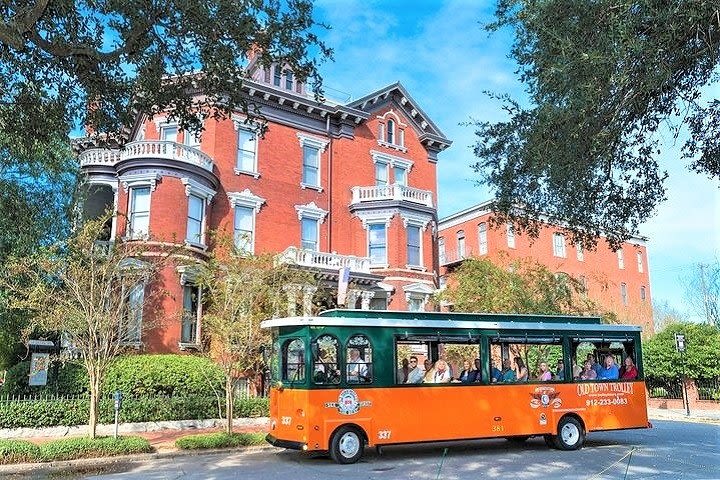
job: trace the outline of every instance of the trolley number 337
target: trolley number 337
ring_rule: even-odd
[[[378,439],[382,440],[386,440],[391,438],[391,430],[379,430],[378,433]]]

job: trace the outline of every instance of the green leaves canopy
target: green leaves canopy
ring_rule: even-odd
[[[648,218],[665,198],[665,172],[659,170],[656,158],[660,154],[659,129],[669,121],[679,118],[679,125],[670,128],[675,135],[684,123],[690,127],[691,137],[683,148],[692,168],[715,178],[720,177],[720,110],[716,100],[706,107],[699,102],[701,88],[713,81],[720,54],[720,20],[717,1],[679,1],[675,2],[588,0],[499,0],[496,21],[489,29],[512,28],[516,38],[510,53],[519,65],[518,73],[528,92],[531,106],[526,107],[507,97],[502,97],[510,120],[496,123],[476,122],[478,140],[473,150],[479,161],[472,166],[496,192],[499,221],[514,221],[520,229],[536,235],[541,213],[552,222],[567,222],[575,240],[591,247],[602,232],[615,247],[636,232],[639,224]]]
[[[556,275],[540,264],[529,260],[513,262],[509,268],[495,264],[487,259],[466,259],[452,275],[448,286],[440,295],[440,300],[452,303],[455,311],[466,312],[520,313],[535,314],[549,314],[588,313],[596,310],[595,304],[580,294],[585,290],[580,282],[567,275]]]
[[[680,353],[676,351],[674,335],[679,332],[685,334],[686,344],[685,361],[685,374],[690,378],[710,379],[720,377],[720,366],[717,361],[717,356],[720,349],[720,330],[713,325],[684,322],[671,324],[643,344],[645,376],[657,378],[676,378],[683,375],[683,361]]]

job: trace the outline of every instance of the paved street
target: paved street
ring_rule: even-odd
[[[351,480],[436,479],[455,480],[486,478],[551,479],[720,479],[720,425],[663,421],[655,421],[653,430],[623,431],[591,434],[585,448],[574,453],[547,449],[542,439],[533,439],[518,447],[503,440],[489,440],[459,443],[387,447],[380,456],[369,448],[359,464],[344,466],[335,464],[327,458],[311,458],[298,452],[270,449],[231,453],[180,457],[122,466],[125,472],[83,477],[106,480],[150,479],[192,479],[215,480],[241,478],[257,480],[270,479],[336,479]],[[443,457],[445,447],[448,453]]]

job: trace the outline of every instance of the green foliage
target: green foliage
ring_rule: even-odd
[[[220,391],[223,387],[223,374],[216,364],[204,357],[188,355],[131,355],[117,358],[109,367],[104,381],[104,392],[120,391],[127,395],[137,396],[158,395],[178,396],[195,395],[210,395],[215,391]]]
[[[0,428],[37,428],[55,426],[65,426],[82,425],[88,423],[89,397],[40,397],[36,399],[18,401],[14,400],[0,400]],[[224,402],[218,403],[218,398],[212,395],[124,397],[120,414],[120,421],[124,423],[157,421],[196,420],[221,417],[225,415]],[[235,401],[234,418],[268,416],[268,398],[241,397]],[[99,404],[99,423],[111,424],[114,420],[114,403],[111,397],[107,396],[102,398]]]
[[[706,0],[663,3],[647,0],[620,2],[612,0],[500,0],[496,9],[497,22],[488,29],[511,28],[516,36],[511,52],[531,101],[522,103],[502,96],[509,121],[477,123],[476,170],[495,192],[501,221],[512,220],[522,230],[537,234],[537,220],[542,213],[553,223],[566,222],[576,240],[592,246],[601,233],[615,246],[638,232],[638,226],[654,212],[657,205],[664,200],[666,173],[659,170],[656,158],[660,153],[660,128],[670,124],[676,134],[685,122],[690,128],[691,137],[684,147],[685,156],[694,160],[690,167],[716,178],[720,175],[718,140],[720,136],[720,111],[718,99],[706,106],[701,103],[700,90],[714,80],[720,54],[720,27],[717,1]]]
[[[242,2],[218,0],[206,2],[186,1],[166,2],[69,2],[58,0],[30,3],[18,0],[4,2],[3,19],[0,23],[0,83],[3,87],[0,97],[0,124],[16,142],[25,145],[45,143],[57,133],[65,134],[78,124],[92,126],[94,131],[114,135],[132,124],[135,114],[151,114],[168,110],[183,128],[198,126],[198,115],[208,116],[238,109],[251,110],[241,92],[241,85],[247,74],[245,67],[251,60],[251,54],[257,54],[262,65],[276,61],[286,66],[302,81],[309,79],[319,88],[318,62],[332,54],[313,31],[319,27],[312,19],[312,4],[309,0]],[[194,92],[202,92],[198,99],[192,97]]]
[[[556,276],[544,266],[531,260],[515,261],[509,269],[494,263],[487,259],[466,259],[453,275],[453,280],[439,296],[439,300],[451,302],[456,312],[468,312],[520,313],[537,314],[587,313],[596,310],[595,305],[582,295],[583,288],[580,282],[566,275]]]
[[[0,439],[0,464],[27,463],[35,461],[41,457],[40,448],[36,445],[28,441],[22,440],[12,440]]]
[[[178,438],[175,443],[176,447],[183,450],[204,449],[212,449],[254,445],[262,445],[265,441],[266,433],[238,433],[228,434],[224,432],[217,432],[219,433],[202,434],[186,436]]]
[[[6,464],[36,462],[45,462],[85,458],[125,455],[151,452],[152,448],[146,438],[134,437],[120,437],[116,439],[109,437],[101,437],[93,439],[87,438],[70,438],[51,441],[38,445],[22,440],[0,440],[0,464]]]
[[[49,370],[48,385],[41,387],[28,385],[30,361],[28,360],[19,363],[8,369],[5,383],[0,390],[0,396],[23,396],[39,394],[72,395],[81,395],[88,393],[88,378],[85,369],[81,366],[74,363],[68,363],[52,362]]]
[[[686,351],[684,355],[685,372],[689,378],[703,378],[708,379],[720,377],[720,365],[717,361],[717,356],[720,349],[720,330],[713,325],[690,323],[685,322],[671,324],[643,344],[643,364],[646,377],[667,379],[680,377],[683,373],[683,361],[680,353],[676,351],[674,333],[684,333],[686,340]]]

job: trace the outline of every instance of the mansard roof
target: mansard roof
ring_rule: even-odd
[[[452,141],[447,138],[438,127],[420,107],[419,105],[399,81],[369,94],[348,104],[347,107],[370,113],[379,109],[390,101],[394,101],[403,112],[418,133],[419,140],[428,147],[433,147],[439,150],[443,150],[451,145]]]

